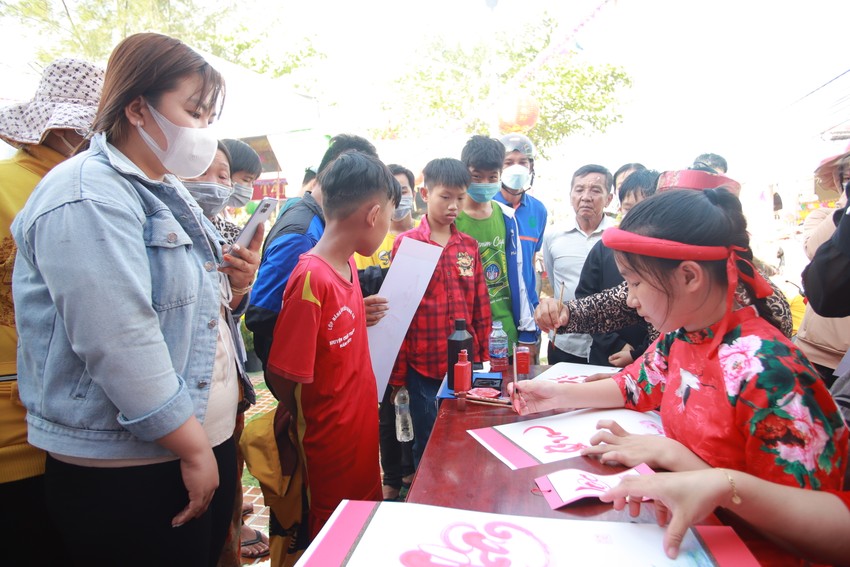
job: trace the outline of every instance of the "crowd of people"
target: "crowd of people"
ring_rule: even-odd
[[[175,38],[146,32],[120,41],[104,69],[83,61],[62,58],[47,67],[34,100],[0,110],[0,138],[17,148],[14,158],[0,163],[0,230],[4,230],[0,364],[0,489],[5,505],[0,530],[6,556],[35,564],[232,565],[271,553],[273,565],[293,565],[343,500],[404,500],[437,418],[436,395],[449,365],[447,339],[457,320],[466,320],[475,364],[488,361],[491,325],[498,323],[508,336],[509,358],[522,345],[537,362],[542,333],[549,333],[547,360],[621,367],[577,385],[529,381],[507,386],[513,409],[521,415],[561,408],[597,407],[660,411],[665,436],[636,435],[604,420],[585,455],[629,467],[644,463],[668,473],[628,479],[602,498],[637,514],[643,497],[654,498],[668,554],[675,558],[686,527],[713,512],[737,529],[760,560],[774,565],[807,560],[849,564],[850,497],[846,491],[850,374],[836,375],[850,342],[843,323],[850,314],[850,219],[845,208],[824,212],[806,237],[811,263],[803,275],[810,303],[797,337],[783,293],[757,269],[738,192],[721,156],[703,153],[686,169],[661,173],[634,162],[612,171],[595,163],[577,168],[568,187],[573,214],[566,225],[549,225],[547,206],[530,193],[535,177],[535,145],[523,134],[476,136],[424,166],[421,187],[408,167],[382,163],[373,144],[357,135],[335,135],[317,167],[306,170],[302,196],[288,199],[267,234],[260,227],[242,247],[228,210],[246,205],[262,168],[257,152],[240,140],[217,140],[208,128],[225,101],[225,81],[200,55]],[[441,247],[440,259],[401,345],[385,392],[377,391],[366,332],[395,308],[379,295],[380,284],[405,238]],[[256,400],[239,325],[243,316],[278,408],[247,425],[243,413]],[[271,537],[243,525],[242,462],[263,474]],[[824,162],[818,172],[825,184],[847,195],[850,152]],[[402,443],[395,436],[394,400],[403,386],[409,395],[414,441]],[[551,280],[552,297],[538,297],[537,258]],[[616,219],[604,212],[616,195],[621,208]],[[425,211],[414,219],[417,199]]]

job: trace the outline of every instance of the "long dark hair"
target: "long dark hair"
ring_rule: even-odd
[[[700,190],[685,189],[660,192],[634,206],[620,225],[620,229],[642,235],[690,244],[706,246],[739,246],[745,250],[738,253],[739,257],[752,263],[753,257],[741,204],[736,196],[724,188]],[[616,256],[637,273],[647,278],[649,285],[666,292],[670,275],[681,261],[653,257],[617,251]],[[739,280],[761,316],[781,330],[781,326],[763,298],[757,299],[753,289],[745,282]],[[711,275],[712,279],[725,288],[728,284],[725,260],[699,262]],[[739,261],[739,269],[749,275],[753,275],[751,265]]]
[[[163,93],[174,90],[183,78],[196,74],[201,77],[202,83],[199,101],[210,101],[210,108],[220,110],[225,94],[224,80],[218,72],[209,65],[204,58],[178,39],[155,33],[139,33],[127,37],[114,48],[107,64],[102,94],[96,117],[92,128],[93,132],[106,132],[108,141],[122,141],[126,136],[130,125],[125,113],[126,106],[139,96],[143,96],[152,104],[156,105]]]

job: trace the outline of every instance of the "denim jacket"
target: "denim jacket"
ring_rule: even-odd
[[[11,227],[18,247],[13,277],[13,291],[19,337],[18,367],[20,395],[28,411],[29,443],[48,451],[84,458],[120,459],[170,456],[168,451],[153,441],[174,431],[193,414],[204,422],[216,349],[221,301],[217,265],[221,257],[221,238],[179,181],[169,175],[164,182],[150,180],[100,134],[93,139],[89,150],[57,166],[43,179]]]

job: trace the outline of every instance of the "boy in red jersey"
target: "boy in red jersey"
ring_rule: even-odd
[[[299,455],[303,459],[309,510],[309,538],[314,538],[342,499],[380,500],[382,496],[378,459],[378,412],[376,384],[369,352],[363,299],[352,255],[356,252],[365,256],[371,255],[384,239],[401,195],[399,184],[385,165],[376,158],[357,152],[345,152],[320,174],[318,180],[324,195],[323,207],[327,223],[324,233],[314,248],[301,256],[286,287],[281,311],[277,320],[266,376],[283,404],[293,416],[291,427],[295,429]]]
[[[418,466],[437,415],[436,394],[447,371],[448,359],[447,340],[454,328],[454,319],[465,319],[473,338],[473,352],[469,354],[478,363],[488,358],[488,343],[491,321],[490,300],[480,261],[477,240],[457,230],[455,220],[462,207],[472,177],[465,164],[456,159],[443,158],[430,161],[423,170],[425,187],[420,190],[428,211],[419,226],[399,235],[394,244],[393,257],[405,237],[444,247],[439,261],[406,335],[391,375],[391,383],[395,386],[406,385],[410,396],[410,409],[414,432],[413,446],[414,466]]]

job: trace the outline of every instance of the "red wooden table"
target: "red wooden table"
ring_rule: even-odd
[[[587,519],[615,521],[655,522],[654,510],[651,504],[642,506],[641,516],[632,520],[627,511],[618,512],[609,504],[603,504],[597,499],[585,499],[553,511],[538,490],[534,478],[569,467],[599,474],[612,474],[625,469],[600,464],[597,460],[586,457],[575,457],[565,460],[516,470],[512,470],[470,435],[467,430],[538,418],[555,413],[549,412],[520,418],[512,409],[467,403],[465,412],[458,410],[456,399],[442,400],[435,424],[406,500],[409,502],[496,513],[569,519]],[[547,367],[532,367],[532,376],[539,373]]]

